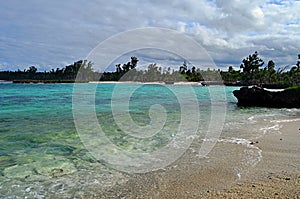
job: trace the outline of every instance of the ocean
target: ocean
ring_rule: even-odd
[[[225,167],[232,170],[232,177],[233,181],[239,180],[246,176],[248,171],[261,160],[261,149],[255,146],[255,141],[263,135],[273,133],[280,133],[281,123],[286,121],[299,120],[300,116],[300,109],[245,108],[236,106],[237,100],[231,92],[240,87],[209,86],[205,87],[194,85],[177,85],[109,83],[101,84],[22,84],[0,83],[0,198],[89,198],[95,195],[106,197],[110,194],[120,197],[126,193],[114,193],[128,186],[128,182],[150,177],[152,172],[156,180],[166,172],[178,172],[184,164],[185,168],[210,167],[218,160],[220,165],[226,162]]]

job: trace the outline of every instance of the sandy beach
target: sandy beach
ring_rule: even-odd
[[[113,190],[109,190],[105,193],[100,195],[94,195],[95,198],[99,197],[104,198],[161,198],[165,199],[178,198],[300,198],[300,192],[300,120],[280,123],[282,126],[280,133],[268,134],[253,141],[253,146],[260,148],[262,152],[262,159],[254,166],[249,168],[242,175],[240,179],[234,174],[234,165],[237,164],[239,157],[232,157],[232,154],[241,150],[241,146],[236,146],[232,151],[227,154],[223,154],[224,158],[208,160],[204,159],[197,163],[192,163],[194,161],[188,153],[193,153],[189,150],[176,164],[176,162],[168,169],[151,173],[132,176],[132,180],[130,180],[124,185],[117,186]],[[224,147],[233,148],[227,144],[219,143],[215,147],[211,153],[219,153]]]
[[[166,84],[165,82],[161,81],[145,82],[129,81],[91,81],[88,83],[97,84],[159,84],[163,85]],[[175,82],[172,84],[177,85],[198,85],[202,86],[201,82],[195,82],[185,81],[181,81],[179,82]]]
[[[272,134],[266,135],[259,139],[256,144],[262,151],[262,160],[252,169],[244,180],[227,189],[204,193],[200,196],[203,198],[300,198],[300,121],[295,121],[291,122],[286,122],[282,123],[281,134]]]

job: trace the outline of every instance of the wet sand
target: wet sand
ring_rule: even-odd
[[[239,163],[241,159],[238,155],[243,150],[243,146],[236,144],[234,148],[231,143],[218,143],[208,156],[213,158],[206,158],[197,159],[194,151],[190,150],[179,160],[165,170],[158,171],[146,174],[132,175],[127,183],[115,187],[99,195],[95,194],[94,198],[161,198],[165,199],[182,198],[300,198],[300,121],[282,123],[281,133],[268,134],[253,141],[252,145],[262,150],[262,158],[258,163],[251,166],[246,166],[241,173],[241,178],[239,178],[236,168],[240,168]],[[221,158],[216,158],[221,151],[226,151]]]
[[[258,139],[258,143],[256,144],[262,151],[262,160],[247,174],[246,178],[230,188],[222,190],[209,192],[210,193],[203,193],[202,198],[300,198],[300,125],[300,121],[281,123],[282,127],[279,134],[270,134]]]

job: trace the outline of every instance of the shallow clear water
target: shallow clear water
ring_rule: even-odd
[[[156,151],[170,143],[181,125],[182,105],[186,106],[185,112],[186,121],[192,123],[199,121],[198,128],[194,137],[194,143],[202,143],[204,139],[211,123],[219,124],[215,116],[224,113],[225,121],[222,125],[222,132],[217,142],[240,144],[253,151],[250,158],[255,156],[259,162],[260,150],[249,147],[249,141],[254,139],[266,133],[280,132],[280,123],[275,121],[299,118],[300,113],[298,109],[240,108],[236,106],[236,99],[231,92],[238,87],[228,87],[214,86],[208,87],[192,86],[197,98],[191,99],[193,95],[186,94],[189,86],[179,85],[151,85],[117,84],[102,84],[96,85],[96,92],[91,92],[90,88],[95,86],[91,84],[81,84],[81,93],[73,93],[74,84],[0,84],[0,197],[10,198],[27,197],[42,198],[57,197],[66,198],[78,196],[83,193],[96,191],[100,192],[128,181],[128,175],[112,168],[105,163],[105,158],[103,160],[95,158],[85,147],[75,126],[72,109],[76,109],[72,103],[72,94],[76,95],[81,104],[82,114],[94,107],[97,120],[109,141],[122,150],[139,153]],[[151,118],[151,107],[155,113],[163,110],[160,116],[166,116],[161,124],[159,119],[156,124],[163,126],[156,135],[140,138],[130,135],[123,129],[130,124],[130,119],[138,126],[150,126],[157,115]],[[123,114],[122,110],[126,108],[128,102],[130,118],[122,116],[116,121],[116,117]],[[200,115],[196,117],[192,114],[195,108],[195,100]],[[129,90],[135,90],[132,94],[127,99]],[[144,132],[136,132],[140,135],[146,134],[149,129]],[[257,162],[248,162],[248,166]],[[245,159],[240,161],[247,159],[247,153],[245,153]],[[179,95],[183,101],[178,100]],[[96,95],[92,99],[90,95]],[[116,112],[112,113],[112,107]],[[103,157],[108,157],[107,153]]]

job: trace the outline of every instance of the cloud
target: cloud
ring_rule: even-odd
[[[41,70],[60,67],[80,59],[84,59],[96,45],[115,34],[132,29],[153,26],[174,29],[193,38],[206,48],[219,66],[238,65],[243,57],[257,50],[263,58],[276,60],[280,64],[292,64],[296,62],[300,47],[300,14],[298,10],[300,6],[300,1],[274,0],[270,1],[250,0],[230,0],[226,1],[220,0],[170,0],[160,1],[141,0],[122,1],[112,0],[108,1],[100,0],[92,0],[88,1],[80,0],[52,1],[42,0],[38,1],[32,0],[23,1],[15,0],[1,2],[0,11],[0,56],[1,70],[6,69],[26,68],[31,65],[36,65]],[[147,56],[143,54],[145,60],[154,60],[157,55],[151,54]],[[175,64],[176,59],[168,60],[165,64]],[[152,55],[153,59],[148,58]]]

